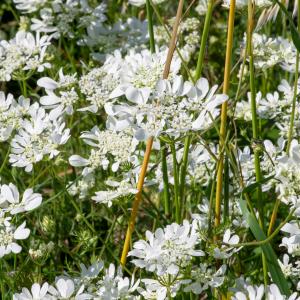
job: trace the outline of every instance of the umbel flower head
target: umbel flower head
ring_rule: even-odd
[[[186,220],[185,220],[181,226],[175,223],[168,225],[164,229],[160,228],[156,230],[154,234],[149,231],[146,232],[146,240],[141,240],[134,243],[133,250],[127,254],[134,257],[132,263],[141,268],[144,268],[148,271],[153,272],[160,276],[167,274],[176,275],[181,271],[182,271],[184,266],[188,265],[194,256],[204,256],[204,252],[196,249],[196,248],[200,241],[194,227]]]
[[[209,87],[208,81],[204,78],[199,79],[195,85],[188,81],[185,82],[181,76],[176,76],[172,79],[168,80],[159,79],[156,83],[155,88],[146,88],[138,89],[130,86],[125,93],[128,102],[124,102],[120,100],[120,104],[107,104],[105,107],[106,111],[109,116],[107,123],[108,127],[119,131],[129,127],[133,128],[135,132],[135,137],[139,140],[144,140],[151,136],[157,137],[161,134],[166,133],[175,136],[190,130],[204,130],[210,126],[219,112],[218,106],[222,103],[227,100],[228,96],[221,94],[215,94],[218,86]]]
[[[14,39],[10,40],[11,41],[0,40],[0,81],[10,81],[15,73],[15,72],[20,71],[32,71],[36,70],[41,73],[45,68],[49,68],[51,67],[50,63],[46,61],[46,53],[47,47],[50,43],[51,37],[45,35],[41,37],[39,32],[35,37],[32,33],[23,31],[18,31]]]

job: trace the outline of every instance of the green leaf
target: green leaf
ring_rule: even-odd
[[[289,296],[290,292],[288,283],[279,265],[277,257],[270,243],[267,243],[260,246],[265,256],[267,264],[268,270],[270,273],[273,281],[284,295]],[[260,227],[255,216],[248,211],[246,201],[241,198],[239,202],[243,215],[246,219],[251,230],[256,240],[261,241],[265,240],[267,238],[265,234]]]
[[[297,50],[300,52],[300,36],[299,32],[296,27],[293,21],[293,19],[290,14],[287,10],[285,6],[278,0],[273,0],[273,2],[277,3],[277,4],[286,16],[288,19],[290,23],[291,35],[293,42]]]
[[[264,178],[261,180],[247,186],[242,190],[242,194],[247,193],[249,193],[256,189],[261,185],[265,183],[274,178],[274,175]]]

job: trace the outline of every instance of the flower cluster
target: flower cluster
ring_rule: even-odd
[[[1,185],[0,196],[0,258],[11,253],[15,253],[16,254],[21,252],[22,248],[18,243],[19,240],[23,240],[29,238],[30,230],[26,226],[26,220],[20,226],[16,226],[11,222],[14,215],[24,212],[30,211],[36,208],[41,204],[42,200],[42,196],[38,193],[34,193],[32,189],[25,190],[21,200],[17,187],[11,183],[8,185],[5,184]]]
[[[41,36],[38,32],[35,37],[31,32],[19,31],[14,38],[8,41],[4,40],[0,40],[0,81],[9,81],[12,79],[19,79],[23,80],[37,70],[39,72],[43,72],[45,68],[50,68],[51,66],[49,62],[49,55],[47,58],[47,47],[50,43],[51,37],[45,35]]]

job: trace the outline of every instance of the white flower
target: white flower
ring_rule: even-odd
[[[201,264],[191,271],[191,276],[192,282],[187,285],[184,289],[185,292],[190,292],[190,291],[196,294],[200,294],[204,291],[208,289],[210,287],[216,288],[220,286],[224,283],[226,268],[227,270],[226,265],[222,265],[217,271],[213,267],[209,267],[208,264],[204,263],[202,264]]]
[[[121,181],[121,182],[109,180],[105,182],[108,186],[116,188],[115,190],[101,191],[96,192],[96,195],[91,198],[98,203],[108,204],[106,205],[111,208],[112,202],[113,200],[122,197],[133,194],[136,194],[138,191],[133,184],[130,183],[126,180]]]
[[[24,211],[28,211],[32,210],[36,208],[40,205],[42,201],[42,197],[41,195],[37,193],[33,193],[33,189],[27,189],[24,193],[21,202],[20,201],[19,193],[17,187],[11,183],[8,185],[2,185],[1,187],[0,200],[0,207],[4,207],[5,211],[9,212],[13,215]]]
[[[152,89],[155,88],[158,79],[162,78],[164,66],[166,61],[167,51],[163,51],[153,54],[148,50],[144,50],[140,53],[130,52],[124,59],[120,71],[120,85],[115,88],[111,93],[110,98],[116,98],[125,95],[128,100],[134,103],[146,103]],[[179,71],[180,65],[180,60],[176,57],[174,57],[170,67],[170,77],[174,76]]]
[[[167,80],[158,79],[154,89],[148,87],[138,88],[132,86],[126,87],[126,97],[133,105],[124,104],[108,105],[104,106],[109,117],[106,125],[111,129],[120,130],[124,130],[124,128],[131,127],[135,129],[135,137],[139,140],[144,140],[151,136],[156,137],[165,132],[165,133],[176,136],[189,130],[202,130],[208,128],[219,113],[217,106],[227,100],[227,95],[214,95],[218,86],[214,86],[210,91],[207,80],[202,78],[197,82],[195,86],[189,82],[184,82],[182,76],[175,76],[173,79]]]
[[[134,151],[137,144],[135,139],[131,136],[124,132],[120,132],[120,133],[108,130],[104,131],[100,131],[98,127],[96,126],[92,128],[92,130],[87,132],[83,132],[81,136],[85,143],[95,148],[91,150],[88,160],[78,155],[72,155],[69,159],[70,165],[77,167],[85,167],[83,173],[85,176],[100,167],[106,170],[110,164],[110,158],[112,158],[113,162],[111,165],[112,172],[116,172],[121,164],[126,162],[130,162],[132,154]]]
[[[87,110],[96,113],[98,109],[102,109],[107,102],[109,101],[109,97],[112,91],[116,88],[119,83],[119,79],[118,72],[115,72],[118,67],[118,58],[121,59],[116,52],[114,62],[111,57],[108,57],[103,66],[99,68],[95,68],[91,70],[86,74],[81,77],[79,81],[79,87],[81,91],[86,97],[86,99],[91,105],[87,107],[79,109],[81,111]]]
[[[57,119],[51,120],[49,115],[45,113],[45,109],[41,108],[36,103],[29,109],[30,119],[22,120],[22,125],[18,132],[11,141],[11,146],[12,148],[9,161],[13,166],[20,167],[24,167],[26,172],[30,172],[33,168],[33,164],[42,160],[45,155],[49,155],[49,158],[53,158],[59,154],[58,146],[66,143],[70,136],[69,134],[70,130],[65,128],[65,123],[62,123],[62,119]]]
[[[48,293],[48,289],[49,285],[46,281],[41,287],[39,283],[34,283],[31,288],[31,291],[30,291],[26,288],[22,288],[22,292],[21,293],[17,293],[13,295],[13,300],[44,300],[51,299],[51,297]]]
[[[92,295],[91,295],[87,293],[83,293],[84,291],[84,285],[80,286],[76,291],[74,281],[70,279],[59,278],[56,282],[55,284],[56,288],[52,287],[54,286],[49,286],[49,293],[54,296],[58,299],[70,299],[71,297],[75,297],[72,299],[76,300],[80,300],[93,299]]]
[[[2,225],[0,222],[0,258],[12,252],[17,254],[21,252],[22,248],[21,246],[17,244],[17,240],[20,240],[27,239],[31,231],[27,228],[25,228],[27,222],[23,222],[22,224],[15,229],[13,226],[6,226],[6,225],[2,223]]]
[[[131,5],[138,6],[138,7],[142,6],[146,4],[146,0],[129,0],[129,2]],[[153,0],[153,3],[156,4],[160,4],[166,1],[167,0]]]
[[[146,231],[146,241],[142,240],[134,243],[132,251],[127,255],[137,257],[131,261],[137,266],[141,268],[146,268],[147,271],[154,272],[160,276],[166,274],[175,275],[191,261],[194,256],[202,256],[205,254],[200,250],[196,250],[195,248],[200,241],[192,225],[185,219],[182,226],[175,223],[168,225],[164,229],[158,228],[153,235],[150,231]]]
[[[215,248],[214,251],[214,257],[218,259],[227,259],[233,255],[235,253],[239,251],[242,247],[237,248],[233,247],[230,247],[230,245],[235,245],[239,243],[239,239],[238,235],[231,235],[231,233],[230,229],[227,229],[224,234],[223,239],[224,246],[223,244],[221,248]]]
[[[24,13],[31,13],[36,11],[41,7],[45,5],[48,1],[49,0],[13,0],[16,6],[16,8]]]
[[[290,234],[290,237],[285,237],[282,239],[282,243],[281,245],[286,247],[288,249],[288,253],[293,255],[294,256],[300,256],[300,228],[298,223],[296,222],[288,222],[290,223],[286,223],[281,229],[281,231],[285,232]]]
[[[4,40],[0,41],[0,59],[1,63],[0,68],[0,81],[10,81],[14,73],[14,72],[24,70],[36,70],[41,73],[46,68],[50,68],[51,65],[46,61],[46,51],[47,47],[50,43],[50,38],[45,34],[42,38],[38,32],[35,37],[32,33],[22,31],[18,31],[15,38],[9,41]]]
[[[234,296],[231,298],[234,300],[248,300],[246,299],[253,300],[260,300],[263,298],[264,294],[264,287],[263,285],[257,286],[247,285],[246,287],[245,285],[245,290],[236,292]]]
[[[123,277],[121,268],[118,268],[117,273],[114,264],[110,264],[109,268],[105,270],[105,274],[102,279],[98,283],[98,289],[95,294],[100,297],[100,299],[106,300],[129,299],[134,299],[134,296],[131,295],[137,288],[139,281],[134,282],[134,278],[130,281],[128,277]]]

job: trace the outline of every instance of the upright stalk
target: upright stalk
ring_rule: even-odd
[[[224,149],[226,136],[227,110],[228,106],[227,101],[222,104],[221,115],[220,137],[219,140],[219,159],[217,177],[216,191],[215,214],[215,227],[218,227],[220,225],[221,217],[221,210],[222,188],[223,179],[224,159]],[[235,4],[236,4],[235,0],[230,0],[230,8],[228,20],[227,45],[226,50],[225,67],[224,74],[223,93],[228,95],[231,66],[231,62],[233,42],[234,23],[235,11]]]
[[[164,208],[166,217],[168,217],[170,213],[170,200],[169,185],[168,176],[167,163],[166,152],[165,143],[161,141],[160,144],[160,150],[162,163],[163,185],[163,190]],[[153,21],[152,17],[153,13],[151,5],[150,0],[146,0],[146,5],[148,24],[148,28],[150,45],[150,49],[151,53],[155,53],[155,43],[153,27]]]
[[[254,3],[252,3],[252,0],[248,0],[248,11],[247,34],[247,48],[249,63],[250,81],[251,107],[252,121],[252,125],[253,145],[255,170],[256,178],[257,183],[262,180],[262,176],[260,162],[260,155],[261,151],[259,146],[255,145],[255,144],[259,137],[258,120],[256,110],[256,96],[255,85],[254,62],[252,44],[252,36],[254,24]],[[260,184],[257,189],[257,203],[259,215],[259,222],[260,226],[264,231],[263,206],[262,189]],[[268,283],[268,277],[266,257],[262,253],[262,260],[264,283],[266,287]]]
[[[138,191],[135,197],[132,209],[127,231],[120,261],[123,267],[125,266],[130,244],[132,234],[134,230],[139,205],[141,201],[142,191],[143,186],[151,151],[153,143],[153,137],[150,137],[147,141],[146,147],[146,151],[144,157],[143,162],[139,176],[137,188]],[[181,18],[183,8],[184,0],[179,0],[178,8],[174,25],[171,39],[169,44],[169,48],[163,74],[163,78],[167,79],[169,74],[170,68],[171,63],[176,45],[176,39],[179,25]],[[152,16],[148,16],[149,18]]]
[[[207,43],[208,35],[210,27],[215,0],[209,0],[208,4],[208,8],[206,13],[204,25],[202,34],[201,39],[200,49],[199,51],[196,69],[195,79],[196,81],[201,77],[203,65],[205,50]],[[184,202],[184,198],[185,182],[186,175],[188,163],[188,159],[189,149],[191,141],[191,135],[188,135],[185,139],[184,146],[184,150],[181,168],[180,171],[180,198],[181,202]]]
[[[247,49],[249,62],[250,84],[250,96],[251,104],[252,126],[252,131],[254,158],[256,181],[258,182],[262,180],[262,176],[260,164],[260,155],[261,151],[259,145],[255,145],[259,138],[259,134],[257,113],[256,104],[255,78],[254,69],[254,64],[252,44],[252,37],[254,17],[253,7],[252,0],[248,0],[248,17],[247,40]],[[263,229],[263,211],[262,194],[262,190],[260,185],[257,189],[257,196],[259,216],[259,223]]]
[[[206,14],[205,19],[204,26],[201,39],[200,49],[199,51],[197,64],[195,77],[197,81],[200,77],[202,73],[203,64],[205,51],[206,46],[210,27],[213,10],[214,6],[215,0],[209,0]]]
[[[299,51],[297,51],[296,60],[296,65],[295,76],[294,81],[295,79],[294,86],[294,92],[293,97],[292,108],[290,124],[288,135],[288,140],[286,152],[289,153],[291,143],[293,136],[294,125],[295,115],[296,102],[297,98],[298,88],[299,68]],[[300,20],[300,0],[298,0],[298,17],[297,15],[298,23],[298,30],[300,33],[300,28],[299,24]]]
[[[182,222],[181,221],[180,209],[179,194],[179,186],[178,167],[176,155],[175,141],[170,145],[172,154],[173,162],[173,168],[174,186],[174,193],[175,211],[175,221],[178,223]]]

